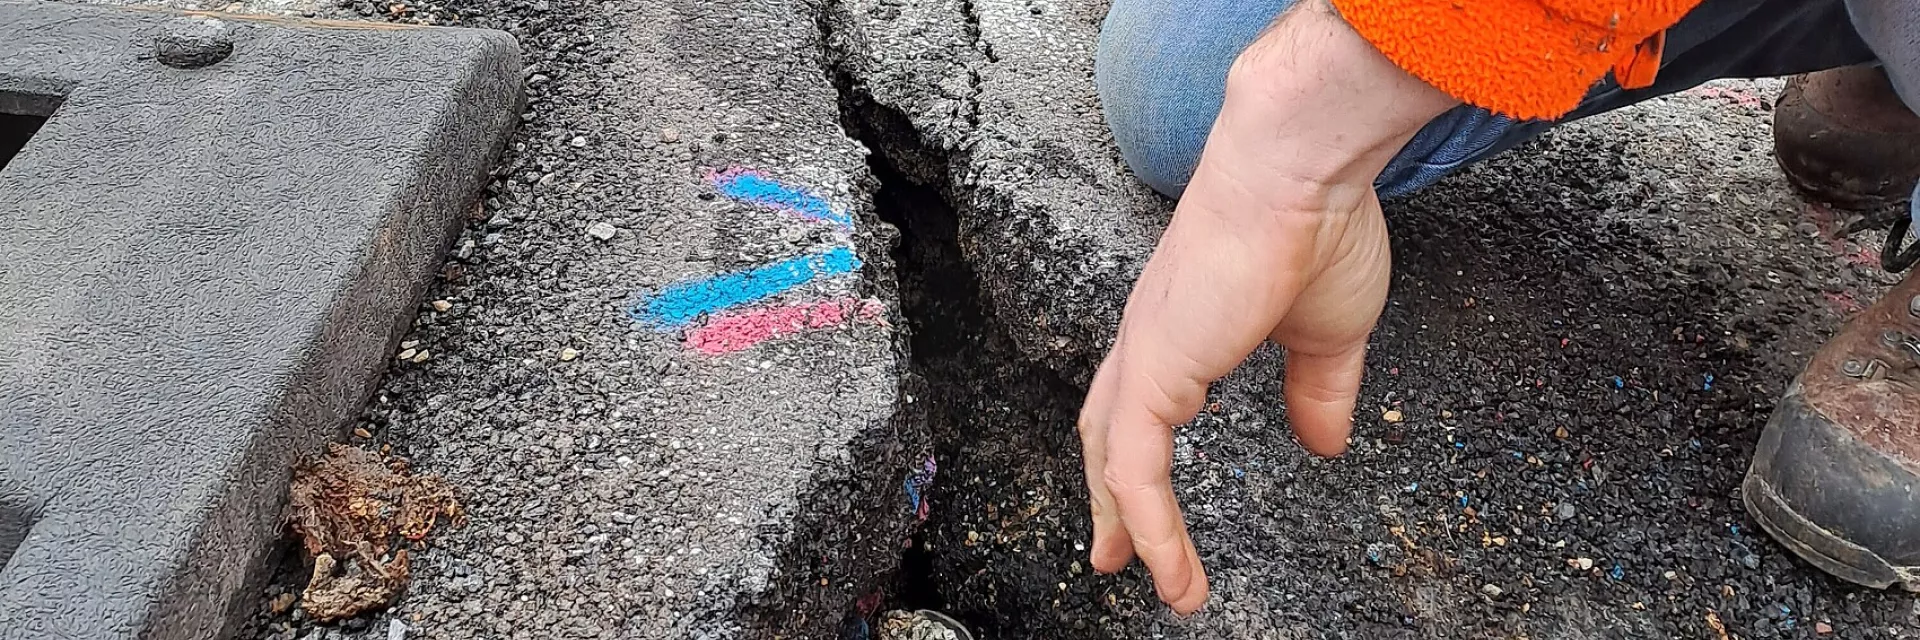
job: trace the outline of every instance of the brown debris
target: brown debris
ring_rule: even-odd
[[[292,593],[283,593],[270,600],[270,609],[274,615],[283,614],[290,610],[297,600],[297,596]]]
[[[310,617],[323,622],[349,618],[388,606],[405,586],[410,575],[406,549],[400,549],[384,564],[376,557],[358,555],[349,557],[347,563],[338,563],[331,554],[322,554],[314,558],[314,570],[299,604]]]
[[[458,523],[463,513],[451,489],[435,476],[412,476],[403,460],[385,460],[379,453],[333,443],[322,460],[297,467],[292,481],[290,503],[292,529],[313,564],[313,572],[299,603],[309,616],[323,622],[356,616],[389,605],[407,583],[409,572],[406,543],[423,539],[442,517]]]
[[[1718,640],[1730,640],[1730,636],[1716,612],[1708,609],[1705,613],[1705,619],[1709,629],[1715,633]]]

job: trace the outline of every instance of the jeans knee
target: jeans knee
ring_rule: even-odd
[[[1235,58],[1279,13],[1296,0],[1188,0],[1180,3],[1161,0],[1114,0],[1102,28],[1095,60],[1096,82],[1103,111],[1124,160],[1139,180],[1168,197],[1178,197],[1192,175],[1213,122],[1223,101],[1226,75]]]

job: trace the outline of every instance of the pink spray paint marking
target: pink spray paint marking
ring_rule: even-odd
[[[1823,294],[1833,309],[1844,317],[1849,317],[1863,310],[1866,307],[1850,294],[1845,292],[1837,293],[1828,292]]]
[[[1880,250],[1871,246],[1861,246],[1854,243],[1851,238],[1844,235],[1844,223],[1832,209],[1817,203],[1809,203],[1806,208],[1806,215],[1814,224],[1821,238],[1826,241],[1829,249],[1850,264],[1872,267],[1878,267],[1881,263]]]
[[[1708,87],[1704,86],[1690,90],[1686,93],[1704,98],[1713,99],[1744,107],[1756,109],[1764,108],[1764,100],[1758,95],[1751,91],[1738,88]]]
[[[831,328],[857,321],[874,321],[880,318],[883,306],[877,302],[846,297],[831,300],[757,308],[715,316],[704,325],[688,332],[685,341],[687,346],[705,355],[716,356],[745,350],[767,341],[811,331]]]

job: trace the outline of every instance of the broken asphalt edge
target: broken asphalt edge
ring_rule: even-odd
[[[878,230],[854,237],[863,260],[859,288],[862,297],[884,299],[896,374],[893,413],[859,431],[842,456],[816,458],[815,469],[800,491],[798,507],[784,531],[763,531],[760,541],[775,559],[773,580],[758,594],[743,594],[731,615],[739,637],[800,638],[840,637],[876,612],[866,609],[886,598],[900,570],[902,557],[924,514],[916,514],[906,485],[920,464],[933,464],[927,403],[915,401],[926,396],[927,381],[911,366],[909,325],[900,302],[899,266],[892,251],[902,238],[876,208],[875,196],[883,186],[873,171],[864,166],[852,171],[852,217],[860,228]],[[825,16],[832,5],[809,5],[814,12],[809,50],[843,110],[850,97],[834,79],[837,73]],[[870,154],[875,152],[863,132],[842,121],[839,132]]]
[[[1128,292],[1170,215],[1172,205],[1130,177],[1095,106],[1090,50],[1077,53],[1057,50],[1061,42],[1091,45],[1098,33],[1050,4],[1046,10],[998,0],[939,0],[902,6],[870,0],[837,0],[826,3],[822,19],[832,66],[843,95],[863,111],[874,125],[875,149],[914,180],[938,189],[958,213],[963,254],[979,275],[984,296],[1026,358],[1042,364],[1083,389],[1112,340]]]

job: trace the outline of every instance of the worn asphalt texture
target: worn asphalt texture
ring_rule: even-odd
[[[822,510],[836,493],[752,503],[767,485],[718,473],[743,467],[727,433],[766,433],[771,443],[844,443],[848,496],[892,498],[928,427],[939,468],[924,529],[891,579],[880,607],[939,608],[968,621],[982,638],[1214,637],[1695,638],[1920,638],[1920,609],[1911,595],[1854,588],[1813,571],[1759,533],[1738,506],[1737,482],[1775,397],[1825,335],[1893,280],[1873,266],[1878,234],[1840,237],[1848,218],[1793,196],[1772,163],[1767,112],[1777,81],[1721,83],[1567,127],[1387,208],[1395,237],[1396,285],[1376,339],[1351,454],[1329,462],[1306,457],[1286,434],[1274,353],[1263,352],[1217,389],[1207,412],[1180,432],[1175,477],[1216,593],[1200,616],[1176,621],[1156,602],[1140,569],[1106,578],[1086,572],[1087,511],[1072,421],[1081,391],[1169,205],[1128,179],[1106,140],[1091,93],[1091,49],[1103,3],[1006,0],[588,4],[572,0],[473,0],[395,9],[362,3],[294,10],[503,28],[520,39],[530,65],[530,112],[497,194],[471,225],[436,294],[452,311],[422,313],[416,337],[435,357],[397,367],[364,423],[374,438],[463,488],[474,505],[472,521],[416,553],[415,585],[392,611],[327,628],[263,607],[255,638],[354,638],[409,637],[774,637],[831,637],[828,627],[721,599],[754,592],[801,610],[869,611],[865,587],[738,589],[749,568],[691,540],[795,539],[793,531],[840,532],[816,548],[864,548],[912,526],[909,518],[813,527],[780,524],[800,505]],[[887,300],[899,281],[893,334],[873,325],[806,339],[717,365],[691,359],[611,312],[633,289],[778,253],[784,228],[763,228],[701,194],[697,165],[784,161],[862,218],[863,292]],[[798,385],[735,394],[764,361]],[[800,428],[771,418],[817,410],[847,417]],[[867,372],[849,379],[792,374],[823,362]],[[888,267],[886,230],[867,215],[901,226],[897,274]],[[836,576],[890,568],[876,545],[861,565]],[[872,181],[847,134],[877,150]],[[599,220],[621,230],[608,244],[585,234]],[[297,558],[262,601],[298,582]]]
[[[918,520],[902,483],[928,454],[925,418],[915,418],[889,250],[893,231],[874,218],[866,153],[843,132],[810,12],[798,3],[715,4],[664,0],[613,5],[537,0],[416,12],[379,10],[374,17],[508,30],[524,44],[529,105],[520,134],[424,307],[353,443],[390,449],[457,487],[471,524],[437,532],[412,554],[414,583],[391,612],[324,630],[269,603],[252,631],[256,637],[383,637],[398,632],[425,638],[541,637],[803,638],[835,636],[861,598],[880,593]],[[865,263],[848,277],[820,277],[773,297],[768,304],[856,299],[850,321],[731,353],[708,355],[682,341],[699,324],[663,330],[626,313],[640,299],[692,279],[763,266],[792,256],[849,249]],[[718,194],[708,172],[739,167],[760,172],[825,199],[833,211],[853,218],[851,232]],[[303,585],[304,559],[291,554],[265,602]]]

